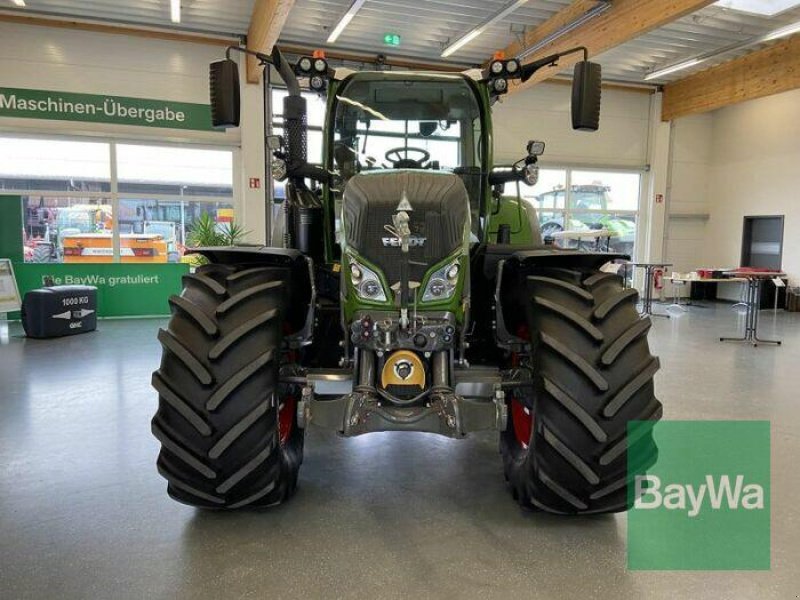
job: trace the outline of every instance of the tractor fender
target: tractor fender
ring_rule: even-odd
[[[559,268],[576,270],[595,271],[610,261],[618,259],[630,259],[627,255],[615,253],[591,253],[550,248],[512,251],[506,258],[496,262],[494,302],[495,310],[496,340],[499,347],[518,352],[525,347],[525,342],[516,335],[523,323],[526,312],[525,299],[519,292],[525,288],[525,279],[537,269],[546,268]]]
[[[261,246],[242,246],[238,247],[204,247],[192,248],[189,253],[200,254],[214,264],[231,265],[248,265],[254,268],[263,267],[277,268],[286,270],[287,292],[289,299],[287,305],[292,308],[284,318],[289,330],[287,335],[290,346],[303,346],[311,343],[315,319],[317,293],[313,260],[296,249],[291,249]]]
[[[253,263],[271,266],[282,266],[289,267],[304,257],[302,253],[295,249],[260,246],[226,246],[222,247],[202,247],[187,249],[187,253],[201,254],[211,262],[217,264],[248,264]]]
[[[509,263],[521,268],[532,267],[546,267],[595,270],[607,263],[616,260],[629,260],[630,256],[619,253],[594,253],[570,250],[564,250],[553,248],[543,248],[545,249],[521,250],[513,253]]]

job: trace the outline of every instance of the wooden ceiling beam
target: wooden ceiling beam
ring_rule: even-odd
[[[290,11],[294,5],[295,0],[255,0],[247,35],[247,45],[248,49],[268,55],[277,41],[288,17]],[[258,83],[262,72],[257,59],[248,55],[246,60],[247,83]]]
[[[663,92],[662,121],[669,121],[683,116],[707,112],[738,103],[800,88],[800,35],[795,35],[765,48],[705,70],[664,86]]]
[[[528,62],[579,46],[587,47],[590,57],[594,57],[657,28],[712,4],[715,0],[612,0],[610,8],[606,11],[540,49],[523,61]],[[525,47],[529,47],[571,23],[597,5],[598,1],[586,0],[576,0],[548,20],[526,34],[524,46],[514,42],[505,49],[506,55],[510,57],[518,55]],[[540,70],[525,84],[511,86],[512,93],[551,78],[581,60],[581,55],[576,54],[562,58],[557,67],[547,67]]]

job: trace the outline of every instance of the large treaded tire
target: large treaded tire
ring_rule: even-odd
[[[654,393],[653,377],[659,367],[659,360],[650,354],[647,336],[651,323],[649,318],[642,319],[636,311],[637,291],[623,288],[619,277],[602,272],[559,269],[540,269],[525,274],[516,288],[527,302],[527,326],[532,345],[533,389],[517,391],[511,403],[508,428],[500,437],[506,477],[519,504],[553,513],[578,514],[618,512],[628,509],[627,484],[633,474],[642,473],[657,460],[657,451],[650,426],[639,429],[636,439],[627,439],[627,425],[632,420],[657,421],[663,410]],[[628,473],[627,453],[634,452],[635,471]],[[533,414],[527,430],[519,424],[527,413]],[[521,440],[529,434],[527,445]]]
[[[287,309],[286,272],[280,269],[267,267],[207,265],[184,277],[184,292],[169,299],[172,315],[167,328],[158,331],[163,353],[160,367],[153,375],[152,382],[159,395],[159,408],[152,421],[152,432],[162,444],[157,463],[158,471],[168,482],[168,493],[177,501],[197,507],[234,509],[246,506],[262,506],[280,503],[294,492],[303,449],[303,430],[297,426],[296,414],[289,414],[296,404],[278,385],[283,317]],[[282,441],[279,414],[284,421]],[[280,411],[283,402],[288,408],[287,412]]]

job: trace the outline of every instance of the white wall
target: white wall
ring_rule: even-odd
[[[571,86],[560,83],[544,83],[506,97],[494,107],[494,135],[495,161],[499,163],[516,161],[524,155],[528,139],[545,140],[547,148],[541,164],[550,165],[590,165],[641,168],[648,164],[648,136],[651,96],[648,92],[604,89],[599,132],[591,133],[573,131],[571,124]]]
[[[703,266],[704,255],[710,206],[709,190],[710,186],[709,178],[712,155],[712,141],[713,115],[707,114],[678,119],[673,125],[670,149],[671,157],[668,180],[667,207],[668,214],[665,237],[665,259],[673,264],[672,270],[679,273],[687,273]],[[684,289],[684,295],[688,295],[688,289]]]
[[[148,98],[208,104],[208,63],[223,56],[223,49],[217,46],[36,26],[0,23],[0,86]],[[158,139],[162,141],[195,142],[210,144],[239,145],[239,130],[222,133],[117,125],[31,119],[14,119],[3,117],[0,121],[0,130],[87,135],[101,135],[113,137]]]
[[[707,114],[682,118],[674,121],[670,164],[669,219],[666,231],[667,259],[675,263],[674,271],[686,272],[703,267],[736,267],[740,264],[743,221],[744,216],[785,215],[783,267],[795,285],[800,281],[800,155],[800,89],[732,106]],[[719,297],[734,300],[739,299],[741,290],[737,284],[720,286]]]
[[[800,282],[800,90],[789,92],[728,107],[713,114],[712,158],[709,183],[711,212],[705,246],[705,256],[710,265],[737,265],[740,261],[743,220],[743,216],[785,215],[783,266],[794,286]]]

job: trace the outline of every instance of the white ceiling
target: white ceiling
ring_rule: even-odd
[[[439,61],[442,48],[507,4],[509,0],[368,0],[333,47],[340,50]],[[759,35],[783,25],[800,21],[800,6],[770,18],[736,11],[713,5],[640,37],[598,57],[603,66],[605,79],[640,82],[648,71]],[[19,13],[42,14],[169,27],[169,0],[27,0],[27,9],[14,9],[11,0],[0,0],[0,6]],[[484,62],[496,50],[505,47],[525,30],[535,27],[569,4],[572,0],[530,0],[526,4],[450,57],[449,61],[458,64]],[[349,6],[352,0],[297,0],[281,36],[282,43],[322,48],[329,32]],[[182,21],[179,29],[204,32],[242,35],[246,33],[254,0],[182,0]],[[383,34],[398,33],[403,40],[399,49],[383,46]],[[746,52],[740,51],[694,68],[700,70]],[[687,70],[660,79],[664,82],[684,77],[693,71]]]

